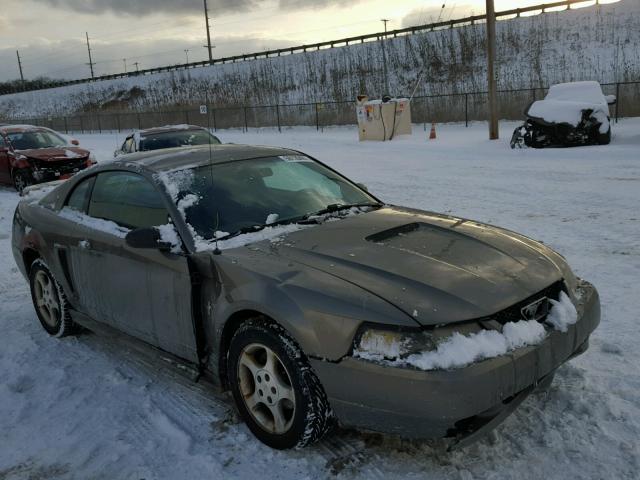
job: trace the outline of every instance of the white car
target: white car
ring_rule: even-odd
[[[610,143],[611,133],[609,105],[615,104],[617,98],[612,95],[604,95],[599,83],[595,81],[582,81],[567,83],[557,84],[550,87],[546,97],[542,100],[532,102],[524,112],[527,118],[524,124],[515,130],[511,142],[512,148],[525,146],[539,148],[554,146],[603,145]]]

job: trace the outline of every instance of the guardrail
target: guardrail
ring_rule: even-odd
[[[371,41],[378,41],[404,35],[470,25],[481,22],[486,19],[486,15],[474,15],[467,17],[392,30],[316,43],[232,56],[216,58],[210,61],[195,62],[145,69],[133,72],[127,72],[73,80],[49,82],[33,86],[21,85],[10,88],[0,88],[0,95],[53,88],[65,86],[109,80],[135,77],[158,73],[202,67],[206,66],[275,57],[344,46]],[[540,11],[540,13],[545,13],[549,10],[565,7],[569,9],[571,5],[589,3],[594,0],[563,0],[555,2],[497,12],[496,14],[497,19],[508,17],[519,17],[524,13]],[[599,5],[599,0],[595,0],[595,5]]]

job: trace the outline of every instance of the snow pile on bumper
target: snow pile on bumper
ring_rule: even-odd
[[[482,360],[494,358],[524,347],[540,344],[547,336],[547,331],[542,323],[535,320],[521,320],[517,322],[508,322],[504,324],[501,332],[496,330],[484,330],[465,336],[457,331],[440,343],[435,350],[422,352],[409,355],[403,358],[403,344],[396,342],[392,342],[387,345],[389,351],[373,356],[369,352],[354,351],[354,357],[396,367],[409,366],[425,371],[461,368]],[[567,332],[568,326],[577,323],[578,316],[576,308],[567,294],[562,291],[558,301],[550,299],[552,307],[545,322],[556,330],[562,332]]]

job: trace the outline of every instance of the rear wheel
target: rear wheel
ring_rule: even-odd
[[[14,170],[12,175],[14,188],[20,193],[28,186],[34,184],[32,173],[27,169],[18,169]]]
[[[232,338],[228,354],[229,383],[239,413],[254,435],[261,441],[272,448],[283,449],[306,446],[320,439],[330,429],[332,414],[325,392],[300,348],[282,327],[256,318],[244,324]]]
[[[62,289],[45,263],[42,259],[37,259],[32,263],[30,271],[30,284],[33,303],[38,317],[43,328],[51,335],[57,337],[63,337],[75,333],[77,330],[76,326],[70,317],[68,305]]]

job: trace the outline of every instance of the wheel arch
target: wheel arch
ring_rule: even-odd
[[[25,272],[30,273],[31,266],[35,260],[43,258],[40,254],[35,248],[28,247],[23,250],[22,255],[23,263],[24,261]]]
[[[227,359],[227,354],[232,338],[239,328],[247,321],[251,319],[259,318],[267,323],[277,324],[281,327],[286,328],[271,317],[255,309],[244,309],[232,313],[225,322],[219,337],[218,350],[218,375],[221,385],[224,390],[228,390],[229,386],[228,382]]]

